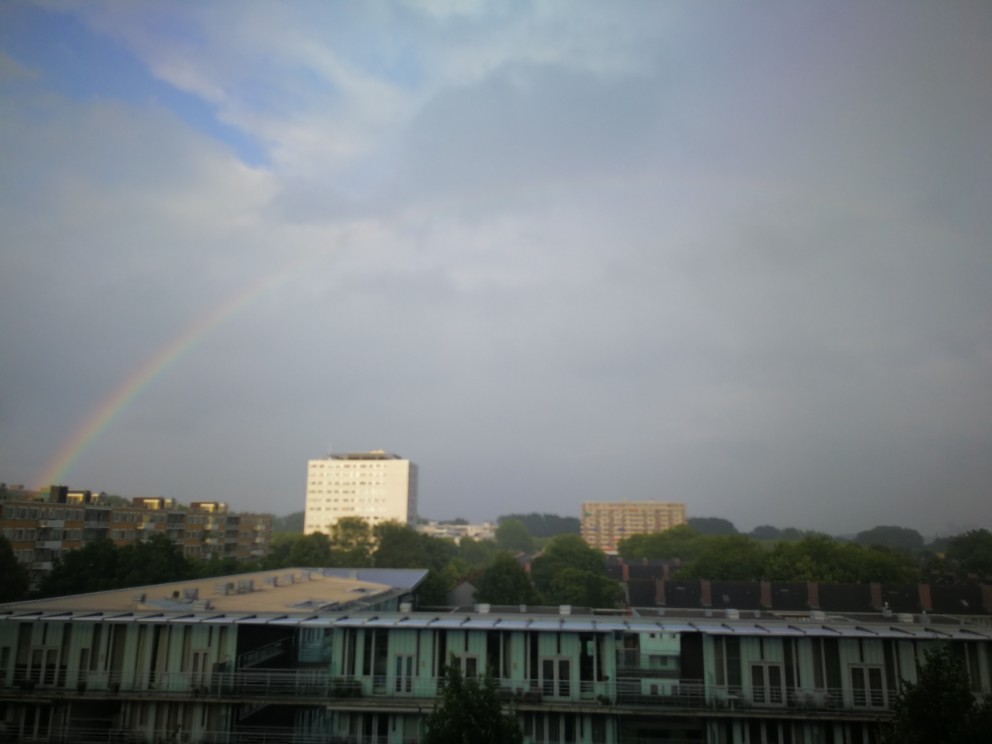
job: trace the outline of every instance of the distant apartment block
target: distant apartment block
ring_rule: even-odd
[[[629,535],[659,532],[678,525],[686,524],[686,512],[684,503],[646,501],[625,501],[621,502],[584,502],[582,510],[581,533],[583,537],[590,546],[614,554],[620,541]]]
[[[497,524],[493,522],[484,522],[477,524],[461,524],[430,521],[424,524],[419,524],[415,527],[418,532],[436,538],[449,539],[459,542],[465,537],[477,540],[494,540]]]
[[[47,495],[39,494],[33,499],[8,499],[0,503],[0,533],[9,540],[18,560],[27,567],[35,583],[52,568],[55,559],[96,539],[107,538],[120,547],[154,534],[164,534],[182,549],[188,558],[230,557],[245,560],[263,558],[268,552],[272,528],[272,515],[228,512],[226,504],[219,502],[195,502],[182,509],[172,499],[142,497],[134,498],[130,507],[101,503],[101,494],[88,491],[69,491],[66,487],[53,486]]]
[[[417,466],[408,459],[380,450],[362,453],[332,454],[325,458],[309,461],[307,482],[304,527],[304,534],[320,532],[329,534],[335,523],[343,517],[360,517],[373,526],[390,520],[413,525],[417,518]]]

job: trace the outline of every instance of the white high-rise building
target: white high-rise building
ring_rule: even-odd
[[[363,453],[332,454],[324,459],[309,460],[304,525],[304,534],[320,532],[329,534],[334,524],[342,517],[362,517],[372,526],[391,520],[412,525],[417,521],[417,466],[409,460],[381,450]]]

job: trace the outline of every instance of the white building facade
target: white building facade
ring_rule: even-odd
[[[408,459],[380,450],[360,453],[332,454],[325,458],[309,460],[304,525],[304,534],[319,532],[329,534],[336,521],[343,517],[358,517],[367,521],[371,526],[390,521],[413,525],[417,522],[417,466]]]

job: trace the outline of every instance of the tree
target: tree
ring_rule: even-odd
[[[457,547],[449,540],[443,540],[420,534],[408,526],[397,522],[386,522],[375,526],[372,530],[378,544],[372,557],[374,566],[394,568],[425,568],[429,570],[428,575],[417,591],[418,603],[429,605],[440,605],[446,603],[447,593],[453,584],[454,577],[446,569],[457,554]]]
[[[731,535],[739,533],[732,522],[723,518],[713,517],[690,517],[687,521],[688,525],[700,533],[706,535]]]
[[[750,537],[760,540],[772,540],[777,539],[781,536],[781,531],[779,528],[769,525],[761,525],[754,528],[749,534]]]
[[[533,538],[524,523],[518,519],[507,519],[500,522],[495,533],[496,546],[503,550],[528,553],[533,550]]]
[[[951,539],[946,553],[949,559],[959,565],[964,573],[976,575],[980,578],[992,577],[992,533],[985,529],[979,529],[966,532]]]
[[[458,544],[458,556],[468,569],[479,569],[491,564],[498,554],[498,549],[494,542],[487,540],[476,540],[470,537],[463,537]]]
[[[529,605],[538,603],[537,592],[526,572],[513,556],[507,553],[500,553],[478,579],[475,595],[477,601],[495,604],[512,605],[522,604]]]
[[[8,539],[0,535],[0,602],[18,601],[26,598],[29,585],[29,579],[27,571],[17,559],[13,549]]]
[[[499,516],[498,521],[499,525],[508,520],[517,520],[521,522],[532,536],[538,538],[553,537],[563,534],[579,534],[581,529],[581,523],[579,519],[574,517],[564,517],[552,514],[528,513],[530,514],[514,514]]]
[[[373,557],[373,565],[377,567],[400,568],[429,568],[429,559],[424,549],[418,533],[407,525],[391,521],[374,526],[373,531],[377,544]]]
[[[884,739],[893,744],[976,744],[987,742],[992,725],[992,702],[988,697],[981,703],[977,702],[971,689],[968,676],[961,661],[946,647],[926,652],[924,664],[919,668],[917,682],[904,682],[893,705],[895,717]]]
[[[918,531],[908,528],[893,526],[877,526],[869,530],[858,533],[853,541],[864,547],[880,546],[888,549],[912,553],[922,552],[925,544],[924,538]]]
[[[705,539],[698,531],[687,525],[679,525],[657,533],[633,535],[620,541],[618,551],[625,560],[650,559],[671,560],[676,558],[687,561],[696,557],[704,545]]]
[[[369,523],[361,517],[342,517],[336,521],[331,530],[331,538],[333,558],[335,565],[346,567],[368,567],[372,565],[373,538]]]
[[[480,678],[464,678],[458,664],[452,663],[445,669],[445,683],[442,691],[426,721],[426,733],[422,740],[423,744],[523,744],[523,735],[513,711],[504,712],[500,702],[497,685],[490,673]]]
[[[721,580],[757,580],[763,576],[766,556],[766,550],[760,543],[745,535],[717,535],[703,538],[703,546],[698,554],[678,575],[683,578],[691,578]]]
[[[114,584],[118,587],[131,587],[192,579],[194,575],[193,564],[184,556],[180,547],[164,534],[154,534],[147,539],[128,544],[118,549],[117,568]]]
[[[326,534],[315,532],[307,535],[293,535],[291,540],[288,558],[289,562],[288,566],[295,567],[325,567],[332,566],[334,562],[332,557],[330,539]]]
[[[624,604],[625,597],[624,590],[620,583],[603,574],[580,569],[567,568],[555,574],[551,583],[551,588],[546,597],[554,603],[594,608],[615,608]]]
[[[619,583],[607,577],[604,552],[591,548],[579,535],[565,534],[551,539],[542,554],[532,562],[531,577],[544,602],[551,604],[570,604],[593,607],[615,607],[622,599],[622,589]]]
[[[871,582],[896,583],[913,583],[919,580],[919,572],[912,560],[907,554],[876,548],[865,548],[852,543],[843,543],[825,535],[812,534],[796,542],[779,542],[768,555],[763,578],[781,581],[805,581],[866,583]]]
[[[55,558],[52,569],[41,581],[40,592],[42,596],[59,596],[92,592],[118,588],[116,582],[118,571],[119,552],[115,544],[107,538],[99,538],[78,549],[69,551]]]
[[[304,511],[298,511],[285,516],[273,518],[272,529],[273,534],[288,533],[302,534],[304,527]]]
[[[531,572],[532,580],[541,594],[546,596],[552,594],[552,581],[555,575],[566,569],[579,569],[595,574],[605,575],[605,554],[592,548],[578,535],[561,535],[551,539],[540,556],[533,561]]]

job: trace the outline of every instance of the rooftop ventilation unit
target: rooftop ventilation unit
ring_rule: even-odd
[[[480,603],[475,606],[476,612],[480,614],[489,614],[492,606],[488,603]]]
[[[725,618],[729,620],[740,620],[740,612],[736,609],[731,609],[729,608],[725,610]]]
[[[188,588],[183,590],[183,599],[190,601],[194,601],[198,599],[198,587]]]
[[[572,605],[559,605],[559,614],[563,616],[571,615],[572,609]]]
[[[913,624],[915,621],[915,616],[911,613],[898,613],[896,616],[899,623],[909,624]]]
[[[814,621],[822,622],[826,621],[826,613],[822,611],[818,610],[814,610],[810,612],[810,619]]]

